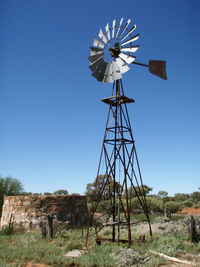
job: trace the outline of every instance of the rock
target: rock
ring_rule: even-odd
[[[86,252],[82,250],[73,250],[71,251],[70,251],[64,255],[64,257],[69,258],[76,258],[81,256]]]

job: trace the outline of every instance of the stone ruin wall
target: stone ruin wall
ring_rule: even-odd
[[[29,229],[35,229],[39,228],[40,222],[46,219],[47,215],[52,214],[54,223],[68,223],[72,226],[80,226],[88,224],[88,211],[86,201],[86,197],[79,195],[49,195],[47,196],[8,196],[4,198],[4,201],[0,226],[1,229],[6,226],[8,226],[12,216],[13,224],[28,230]]]

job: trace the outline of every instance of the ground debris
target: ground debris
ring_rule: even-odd
[[[30,263],[32,262],[28,263],[24,266],[27,267],[52,267],[50,265],[46,265],[41,263]]]
[[[197,266],[197,263],[191,262],[185,260],[181,260],[177,258],[168,256],[162,253],[150,250],[149,251],[150,253],[158,256],[168,260],[169,261],[171,261],[177,263],[184,264],[188,266]]]
[[[120,248],[120,251],[118,252],[114,252],[109,255],[112,257],[115,261],[116,259],[117,265],[115,266],[119,267],[123,267],[127,266],[131,267],[142,266],[142,262],[147,261],[148,261],[150,257],[148,255],[144,256],[141,256],[139,252],[140,251],[136,251],[130,248]]]
[[[83,255],[85,252],[84,250],[79,250],[75,249],[73,250],[68,252],[63,256],[69,259],[72,258],[77,258]]]

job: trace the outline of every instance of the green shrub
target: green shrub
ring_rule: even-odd
[[[173,201],[170,201],[165,203],[165,208],[167,208],[171,213],[175,213],[181,210],[182,208],[182,207],[181,203]]]
[[[10,235],[14,234],[14,229],[11,227],[8,226],[4,228],[0,231],[0,235]]]
[[[140,203],[138,199],[138,198],[135,197],[131,199],[131,207],[130,207],[132,212],[134,213],[135,209],[136,210],[142,211]]]
[[[162,211],[164,211],[164,207],[163,202],[161,199],[156,199],[152,197],[147,197],[146,199],[148,208],[149,210],[150,211],[154,213],[164,212]]]
[[[149,212],[157,213],[165,211],[164,210],[163,201],[161,199],[157,199],[153,197],[148,196],[150,197],[146,197],[146,201]],[[143,211],[140,203],[138,199],[139,198],[132,198],[131,203],[131,211],[134,213],[135,210],[137,210],[141,212]]]
[[[194,205],[195,210],[196,209],[200,208],[200,203],[198,203]]]
[[[190,200],[186,200],[183,202],[183,206],[186,207],[192,207],[193,205],[192,201]]]
[[[101,201],[100,201],[98,206],[97,208],[97,212],[103,213],[106,214],[110,214],[112,211],[112,204],[110,200],[103,200]],[[117,209],[117,206],[116,207]]]
[[[14,225],[13,221],[13,217],[12,213],[9,220],[9,224],[0,231],[0,235],[10,235],[14,234]]]

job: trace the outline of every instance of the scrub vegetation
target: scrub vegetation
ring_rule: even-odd
[[[11,267],[37,266],[36,264],[41,264],[37,267],[48,265],[57,267],[72,266],[99,267],[103,266],[107,267],[116,266],[122,267],[129,266],[142,266],[146,267],[167,266],[171,266],[167,260],[151,254],[150,250],[160,252],[166,255],[180,258],[184,257],[191,262],[195,260],[195,262],[200,264],[200,242],[193,243],[189,241],[190,237],[187,229],[189,221],[189,217],[185,216],[172,216],[170,220],[166,222],[163,217],[154,215],[152,224],[153,232],[154,233],[152,239],[148,234],[147,230],[145,234],[145,240],[140,241],[139,236],[145,232],[146,224],[144,223],[140,226],[133,226],[132,230],[133,236],[133,244],[129,249],[127,244],[108,243],[104,242],[99,246],[95,243],[94,229],[91,230],[88,249],[85,248],[85,241],[86,229],[68,229],[63,226],[54,227],[54,239],[42,239],[41,233],[37,232],[24,233],[21,231],[5,229],[0,232],[0,266]],[[79,250],[84,254],[78,258],[70,259],[66,258],[66,253],[73,250]],[[111,236],[111,228],[107,227],[102,230],[100,235],[106,237]],[[121,232],[121,238],[127,238],[127,230],[125,227]]]
[[[197,211],[200,207],[200,192],[196,191],[191,194],[184,194],[178,193],[173,196],[168,196],[167,192],[163,190],[159,191],[157,195],[150,194],[153,188],[145,185],[145,192],[153,233],[152,237],[149,236],[149,232],[148,223],[143,221],[145,218],[141,211],[139,203],[131,188],[128,191],[130,199],[131,209],[131,219],[138,223],[131,226],[132,238],[132,244],[129,249],[127,244],[102,242],[101,245],[97,245],[95,239],[97,231],[99,237],[112,238],[112,227],[108,226],[104,226],[101,230],[97,227],[91,227],[89,240],[87,249],[85,246],[86,238],[86,228],[76,229],[70,229],[65,225],[54,226],[54,235],[52,239],[42,239],[41,232],[28,232],[26,233],[19,229],[14,228],[12,224],[0,231],[0,267],[43,267],[50,266],[59,267],[70,266],[93,267],[107,267],[116,266],[120,267],[131,266],[153,267],[160,266],[177,266],[166,259],[151,253],[151,251],[162,253],[170,257],[174,257],[191,262],[197,266],[200,266],[200,215],[195,215],[198,239],[194,242],[190,242],[190,232],[188,231],[190,223],[190,215],[178,214],[181,210],[193,209]],[[3,196],[7,195],[18,194],[29,195],[33,193],[23,192],[23,188],[21,184],[18,180],[11,177],[0,177],[0,206],[2,206]],[[108,215],[112,210],[112,206],[109,193],[113,185],[111,181],[105,191],[103,197],[98,206],[96,219],[100,224],[104,221],[109,221]],[[95,183],[87,185],[86,192],[88,208],[90,210]],[[81,256],[76,258],[68,258],[66,254],[74,250],[81,251]],[[120,239],[127,239],[127,226],[122,226],[120,232]],[[67,190],[63,189],[53,193],[67,194]],[[170,216],[166,216],[166,210],[170,212]],[[45,192],[44,194],[47,195],[52,193]],[[123,220],[123,213],[120,218]],[[120,184],[115,185],[120,188]]]

